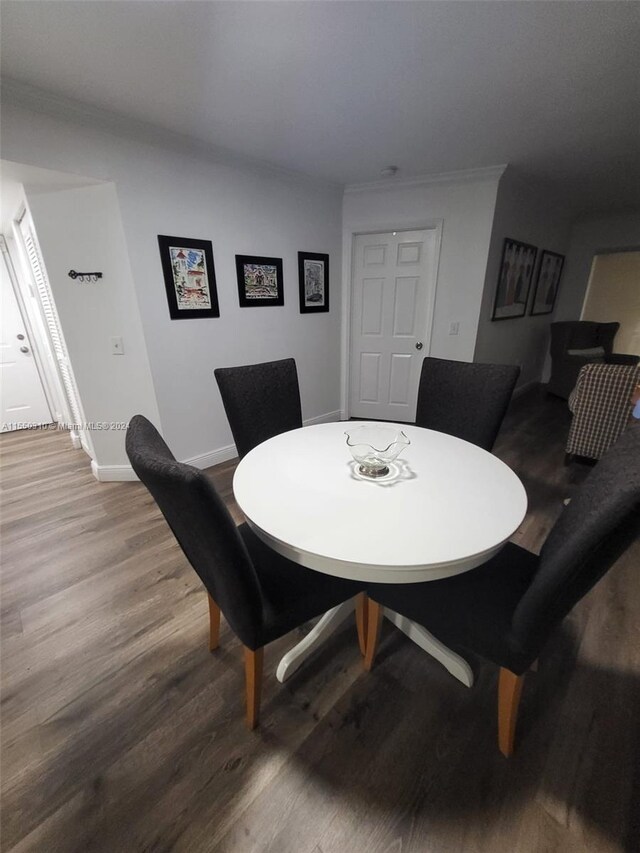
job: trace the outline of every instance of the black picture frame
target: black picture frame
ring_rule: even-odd
[[[278,306],[284,305],[283,281],[283,267],[281,258],[258,256],[235,255],[239,301],[240,307],[255,307]]]
[[[534,246],[511,238],[505,238],[503,248],[491,319],[493,321],[518,318],[525,315],[533,276],[538,249]]]
[[[170,316],[173,320],[190,319],[216,318],[220,316],[212,245],[211,241],[161,235],[157,235]]]
[[[329,311],[329,254],[305,252],[298,252],[299,297],[300,303],[300,313],[323,313]]]
[[[530,310],[530,315],[534,316],[552,313],[554,309],[565,260],[565,256],[549,250],[543,250],[540,258],[533,298]]]

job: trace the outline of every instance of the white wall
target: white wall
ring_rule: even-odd
[[[549,344],[549,325],[557,316],[557,306],[552,314],[532,316],[528,313],[531,306],[541,252],[545,249],[564,254],[567,248],[570,224],[569,214],[550,199],[528,185],[507,169],[500,182],[498,193],[475,351],[475,360],[484,363],[518,364],[522,367],[518,385],[523,386],[540,380]],[[505,236],[537,246],[538,253],[525,317],[496,321],[491,319]],[[566,284],[564,274],[560,290]]]
[[[209,154],[170,144],[159,130],[158,145],[129,133],[130,128],[99,129],[80,114],[57,119],[45,103],[39,114],[14,103],[3,105],[3,155],[8,159],[113,181],[117,192],[164,436],[178,457],[210,465],[230,455],[232,440],[213,375],[215,367],[295,356],[299,371],[304,419],[326,416],[339,411],[340,329],[341,189],[255,167],[217,161]],[[221,314],[220,319],[170,320],[157,243],[158,233],[212,240]],[[236,253],[283,257],[285,307],[239,308],[234,257]],[[331,312],[318,315],[300,315],[298,299],[297,251],[327,252],[330,256]]]
[[[344,364],[348,364],[349,283],[351,279],[352,239],[354,234],[419,228],[442,222],[442,234],[435,306],[430,352],[432,356],[457,360],[473,360],[499,176],[502,170],[498,168],[457,175],[431,181],[402,182],[383,186],[346,188],[343,205],[343,279],[345,283],[343,345]],[[451,322],[459,322],[459,335],[448,335]],[[346,405],[346,387],[343,387],[343,409]]]
[[[93,422],[128,422],[136,412],[141,412],[158,424],[159,416],[134,288],[117,198],[113,184],[104,184],[76,189],[39,193],[31,191],[27,183],[25,193],[35,226],[83,407],[86,420]],[[94,471],[101,479],[122,474],[121,467],[128,465],[124,445],[125,431],[92,429],[91,436],[94,454]],[[67,277],[70,269],[103,272],[104,277],[96,282],[84,283]],[[115,356],[111,354],[110,336],[123,336],[125,354]]]

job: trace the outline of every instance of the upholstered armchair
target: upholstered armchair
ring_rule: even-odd
[[[570,461],[574,455],[599,460],[617,440],[631,420],[633,407],[631,397],[640,380],[640,366],[629,364],[612,364],[594,363],[585,365],[580,371],[576,386],[569,398],[569,407],[573,415],[566,448],[566,462]]]
[[[564,321],[551,324],[551,341],[550,352],[552,364],[551,375],[547,390],[554,395],[567,399],[575,386],[581,369],[585,364],[598,362],[636,365],[640,360],[638,356],[613,353],[613,342],[620,325],[616,322],[608,323],[599,323],[588,321]]]

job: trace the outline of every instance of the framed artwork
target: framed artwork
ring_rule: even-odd
[[[254,256],[236,255],[236,263],[239,303],[241,307],[268,306],[272,305],[279,306],[284,305],[282,259]]]
[[[491,320],[498,320],[514,318],[524,316],[526,309],[537,252],[537,247],[505,237],[499,275]]]
[[[329,311],[329,254],[323,254],[303,252],[298,252],[299,291],[300,305],[300,313],[316,313]]]
[[[547,314],[553,311],[564,264],[565,256],[550,251],[543,250],[541,257],[530,314],[534,315]]]
[[[172,319],[185,319],[219,317],[219,309],[212,246],[210,241],[158,235],[158,240],[170,315]]]

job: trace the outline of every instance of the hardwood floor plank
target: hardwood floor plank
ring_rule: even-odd
[[[373,672],[364,673],[354,624],[348,622],[283,686],[274,677],[279,658],[304,632],[299,630],[266,648],[261,727],[250,733],[245,727],[242,647],[222,619],[219,650],[209,654],[207,597],[146,490],[138,483],[96,483],[83,452],[72,449],[67,434],[46,430],[0,436],[2,494],[2,851],[110,851],[223,851],[227,853],[388,853],[632,851],[640,849],[640,586],[637,582],[640,548],[637,542],[556,632],[541,655],[539,671],[525,679],[514,757],[507,762],[496,749],[496,667],[474,660],[475,686],[467,690],[401,634],[385,624]],[[562,464],[569,419],[565,403],[535,390],[512,403],[495,450],[523,478],[529,497],[529,513],[513,540],[535,552],[589,466]],[[232,496],[233,460],[208,472],[238,522],[242,516]]]

